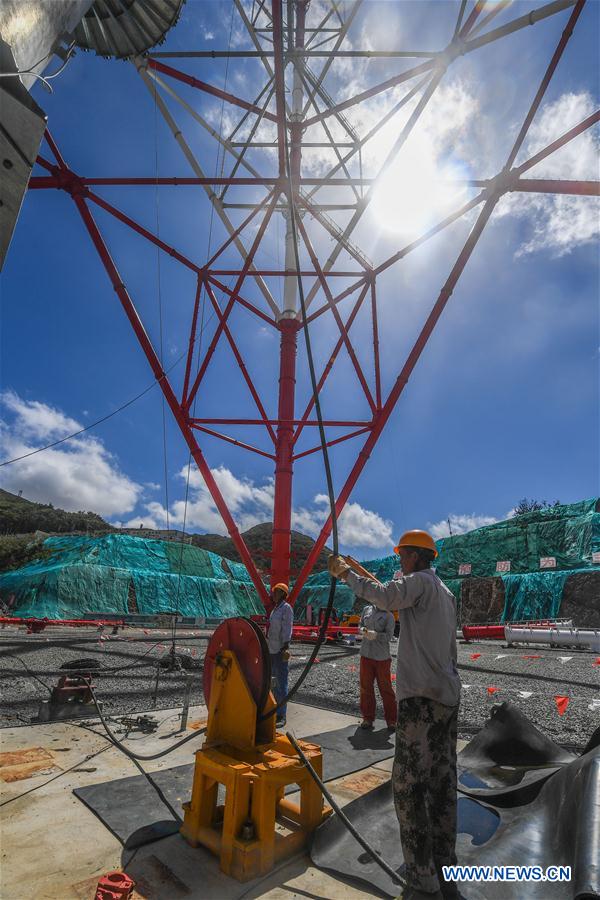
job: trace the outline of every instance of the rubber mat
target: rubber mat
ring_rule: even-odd
[[[576,758],[574,754],[565,750],[538,730],[517,707],[508,701],[492,708],[490,717],[484,726],[458,755],[457,762],[458,787],[461,792],[471,797],[504,806],[531,802],[537,795],[543,783],[563,766]]]
[[[526,883],[494,882],[461,882],[459,891],[468,900],[582,900],[600,896],[600,850],[597,842],[600,825],[600,750],[596,748],[562,767],[543,784],[535,800],[528,804],[499,809],[468,797],[458,797],[458,864],[485,866],[571,866],[571,882],[530,881]],[[392,897],[398,896],[399,888],[362,849],[335,815],[316,830],[311,851],[312,861],[319,867],[365,882]],[[365,835],[387,861],[398,870],[403,861],[390,783],[386,783],[346,806],[343,810],[361,834]]]
[[[138,775],[75,789],[74,793],[126,847],[131,848],[149,843],[178,831],[179,825],[145,777]],[[339,730],[306,737],[306,741],[320,745],[323,750],[323,772],[325,780],[331,780],[357,771],[393,756],[394,750],[394,737],[376,723],[375,731],[365,731],[354,725]],[[152,778],[175,810],[180,810],[183,802],[190,798],[193,783],[194,763],[151,772]]]

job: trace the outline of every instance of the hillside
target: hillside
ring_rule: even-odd
[[[270,556],[272,536],[272,523],[263,523],[252,527],[241,534],[258,566],[267,570],[270,560]],[[195,545],[211,551],[234,561],[241,561],[233,542],[229,537],[212,534],[194,534],[191,539]],[[297,571],[301,569],[314,543],[313,539],[299,532],[291,531],[292,571]],[[327,557],[331,551],[326,548],[320,555],[313,571],[319,572],[327,568]]]
[[[95,532],[107,532],[116,530],[95,513],[91,512],[70,512],[54,507],[50,504],[42,504],[30,501],[0,488],[0,534],[30,534],[38,530],[50,533]]]
[[[70,512],[47,505],[34,502],[0,489],[0,535],[27,535],[39,531],[56,534],[71,533],[104,533],[118,530],[92,512]],[[273,523],[262,523],[247,530],[242,535],[259,568],[266,570],[269,566]],[[234,561],[241,561],[232,541],[229,537],[212,534],[193,534],[192,541],[196,546],[209,550]],[[311,538],[301,533],[292,531],[291,541],[292,559],[292,570],[297,571],[301,569],[314,543]],[[326,569],[329,550],[325,549],[321,554],[313,571],[318,572]],[[159,531],[151,536],[162,536]],[[139,536],[146,536],[141,530]],[[11,557],[13,549],[11,544]]]

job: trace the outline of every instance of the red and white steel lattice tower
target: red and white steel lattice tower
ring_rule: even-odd
[[[321,450],[318,444],[299,450],[300,435],[317,425],[312,397],[298,412],[296,385],[298,338],[302,325],[298,294],[298,276],[304,280],[308,326],[329,314],[339,333],[317,383],[321,391],[343,347],[352,365],[368,415],[355,419],[324,419],[329,446],[354,439],[361,446],[336,500],[337,514],[341,513],[498,200],[509,191],[598,195],[598,183],[523,178],[529,169],[600,120],[598,111],[517,167],[514,162],[583,9],[585,0],[556,0],[512,19],[508,2],[457,2],[457,23],[445,46],[436,51],[344,49],[363,3],[328,2],[311,9],[309,0],[256,0],[251,4],[233,0],[238,24],[246,30],[248,49],[157,52],[134,59],[140,76],[178,144],[193,175],[182,177],[86,178],[76,174],[63,159],[53,138],[46,136],[55,159],[37,158],[48,174],[31,178],[30,189],[61,188],[71,194],[116,292],[233,541],[265,605],[269,604],[267,588],[230,512],[198,441],[205,433],[270,459],[274,469],[274,502],[270,584],[289,580],[293,474],[297,461]],[[351,240],[376,187],[405,144],[454,60],[557,14],[564,19],[564,29],[519,132],[497,177],[468,183],[477,190],[469,201],[388,258],[372,263]],[[190,330],[183,388],[176,388],[166,374],[89,207],[97,204],[196,275],[197,287],[190,311]],[[413,250],[472,211],[477,213],[467,238],[394,382],[385,391],[380,372],[377,279]],[[94,189],[105,185],[197,185],[202,187],[227,237],[208,259],[193,260],[101,197]],[[250,374],[229,324],[235,309],[245,310],[279,333],[279,370],[276,415],[270,414]],[[222,342],[228,343],[255,405],[257,416],[208,418],[193,410],[216,347]],[[335,100],[324,86],[333,64],[340,59],[382,59],[400,71],[352,96]],[[230,66],[255,58],[261,65],[260,91],[248,100],[188,73],[195,60],[227,59]],[[224,156],[222,174],[207,175],[167,102],[167,96],[218,142]],[[350,119],[352,109],[405,83],[406,93],[387,107],[377,123],[362,135]],[[399,122],[392,146],[376,174],[363,178],[362,149],[397,117]],[[236,120],[232,128],[217,130],[177,91],[190,89],[215,98]],[[349,334],[363,305],[371,316],[372,365],[366,373]],[[283,267],[269,268],[258,260],[273,216],[284,220]],[[206,298],[216,317],[214,332],[203,355],[196,355],[201,297]],[[328,517],[290,595],[294,602],[330,534],[331,521]],[[334,160],[322,177],[312,177],[303,171],[303,154],[326,150]],[[241,441],[220,430],[229,426],[263,430],[272,446],[267,452],[250,439]],[[289,201],[294,203],[301,261],[298,272]],[[317,227],[334,245],[323,259],[323,241],[315,237]],[[271,287],[275,278],[284,279],[280,302]],[[339,310],[352,297],[345,321]],[[238,265],[224,263],[235,250]],[[502,13],[507,21],[493,21]]]

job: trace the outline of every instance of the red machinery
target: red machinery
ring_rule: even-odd
[[[347,626],[331,625],[326,629],[325,640],[329,642],[336,641],[341,641],[345,637],[355,636],[359,633],[357,626]],[[298,625],[294,625],[292,635],[292,640],[310,642],[316,642],[319,632],[319,627],[314,625],[308,626]]]
[[[462,629],[463,636],[466,641],[485,640],[504,640],[504,625],[465,625]]]

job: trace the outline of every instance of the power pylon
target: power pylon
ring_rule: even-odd
[[[182,177],[88,178],[79,175],[64,161],[54,140],[46,135],[55,160],[37,159],[48,174],[31,178],[30,188],[61,188],[71,195],[225,525],[265,605],[269,598],[259,565],[252,558],[215,479],[199,442],[205,434],[266,458],[273,465],[274,487],[273,535],[269,576],[272,583],[288,580],[293,573],[290,546],[294,468],[303,459],[321,450],[319,443],[299,444],[316,425],[313,396],[300,407],[296,388],[298,336],[303,323],[298,301],[298,277],[304,285],[309,327],[328,315],[338,332],[317,384],[322,391],[342,349],[353,367],[364,413],[354,418],[325,418],[329,447],[351,440],[360,448],[335,501],[340,515],[477,243],[499,199],[508,192],[549,192],[597,196],[598,183],[526,178],[528,170],[600,120],[598,111],[529,159],[515,166],[516,158],[583,9],[585,0],[558,0],[499,24],[493,20],[507,9],[507,2],[456,2],[456,23],[446,45],[436,50],[376,50],[357,47],[349,40],[363,4],[331,2],[312,11],[309,0],[256,0],[251,4],[233,0],[237,25],[245,30],[246,48],[149,53],[133,60],[141,79],[178,144],[190,172]],[[507,147],[506,162],[495,178],[469,181],[472,197],[390,257],[372,262],[352,240],[358,225],[372,201],[375,189],[411,136],[436,91],[457,58],[474,52],[485,53],[491,44],[553,15],[563,16],[565,27],[513,145]],[[188,349],[182,385],[175,386],[167,375],[92,214],[91,207],[99,206],[193,273],[197,286],[190,300]],[[477,214],[467,238],[395,380],[386,386],[381,376],[378,317],[378,279],[405,256],[474,210]],[[194,260],[102,198],[95,189],[107,185],[195,185],[201,187],[225,238],[206,258]],[[227,343],[257,412],[252,416],[206,416],[202,411],[202,386],[216,349]],[[279,335],[279,373],[272,397],[262,398],[230,326],[235,315],[250,313],[258,326],[271,328]],[[329,78],[339,60],[385,60],[395,73],[351,96],[330,96]],[[248,80],[256,90],[248,99],[191,74],[198,61],[227,59],[230,71],[252,59],[260,61],[261,77]],[[174,106],[218,143],[223,156],[220,173],[207,174],[173,111]],[[364,173],[362,149],[393,122],[399,122],[391,148],[377,170]],[[235,120],[217,129],[179,92],[190,88],[202,97],[213,96]],[[354,110],[406,84],[406,88],[368,130],[361,130],[353,119]],[[371,357],[368,369],[360,361],[350,331],[361,309],[369,313]],[[297,574],[291,598],[296,599],[330,534],[332,520],[328,517],[302,570]],[[216,324],[206,350],[198,354],[199,316],[204,301],[213,309]],[[277,218],[284,223],[280,249],[284,264],[266,265],[263,250],[274,245],[270,227]],[[315,151],[329,155],[323,175],[307,173],[305,163]],[[239,440],[226,430],[240,427],[266,437],[268,450],[249,437]],[[296,209],[299,247],[295,246],[290,211]],[[278,278],[284,285],[279,297],[273,287]]]

